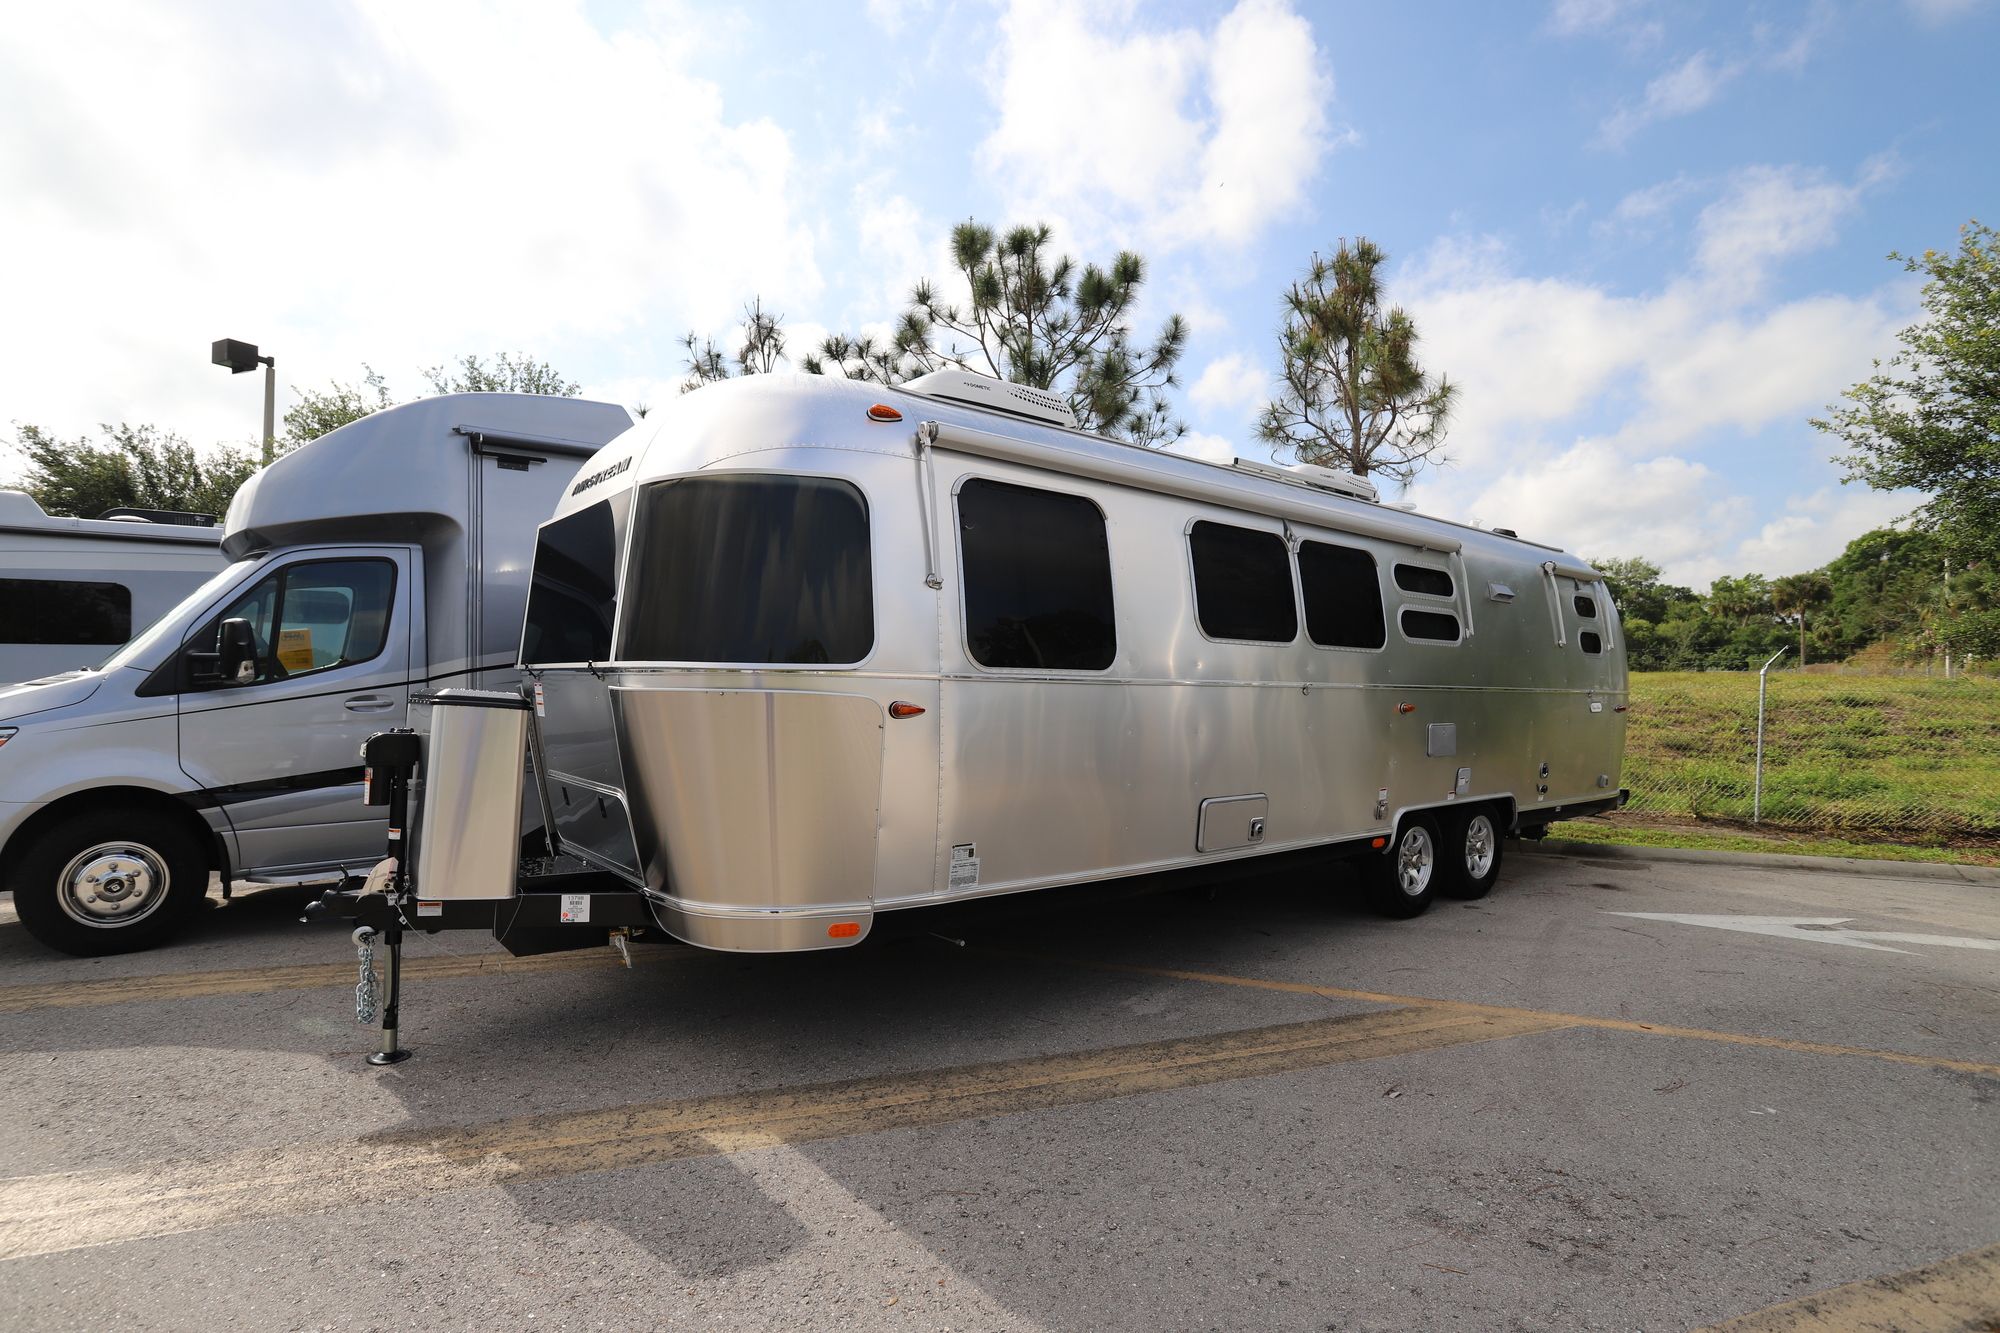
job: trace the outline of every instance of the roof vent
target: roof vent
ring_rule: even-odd
[[[1019,417],[1073,429],[1077,427],[1076,417],[1064,399],[1048,391],[954,369],[933,372],[899,386],[901,391],[938,400],[1000,412]]]
[[[1372,503],[1379,503],[1379,495],[1374,485],[1363,478],[1350,473],[1311,464],[1268,464],[1240,458],[1232,460],[1237,469],[1289,484],[1313,488]]]

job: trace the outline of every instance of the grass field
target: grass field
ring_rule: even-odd
[[[1839,840],[1847,844],[1890,843],[1922,848],[2000,849],[2000,680],[1785,673],[1770,678],[1765,738],[1765,775],[1761,829]],[[1631,806],[1612,821],[1613,826],[1748,827],[1752,816],[1757,697],[1755,673],[1633,673],[1623,783],[1633,791]]]

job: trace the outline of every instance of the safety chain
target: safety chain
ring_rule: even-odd
[[[358,1024],[368,1025],[374,1023],[377,1013],[378,983],[374,963],[374,942],[376,931],[371,926],[361,926],[352,933],[352,939],[357,949],[359,972],[359,979],[355,989],[355,1017]]]

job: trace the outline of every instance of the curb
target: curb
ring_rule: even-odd
[[[1976,885],[2000,885],[2000,868],[1935,862],[1894,861],[1784,854],[1656,847],[1644,845],[1570,841],[1551,838],[1536,844],[1524,844],[1519,850],[1528,855],[1698,863],[1777,869],[1821,870],[1872,878],[1941,880]]]

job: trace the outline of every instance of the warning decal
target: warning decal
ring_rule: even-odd
[[[288,672],[311,670],[314,666],[312,632],[310,628],[280,629],[276,656],[281,666]]]
[[[948,889],[953,890],[976,886],[979,881],[980,862],[974,845],[970,844],[953,845],[948,874]]]

